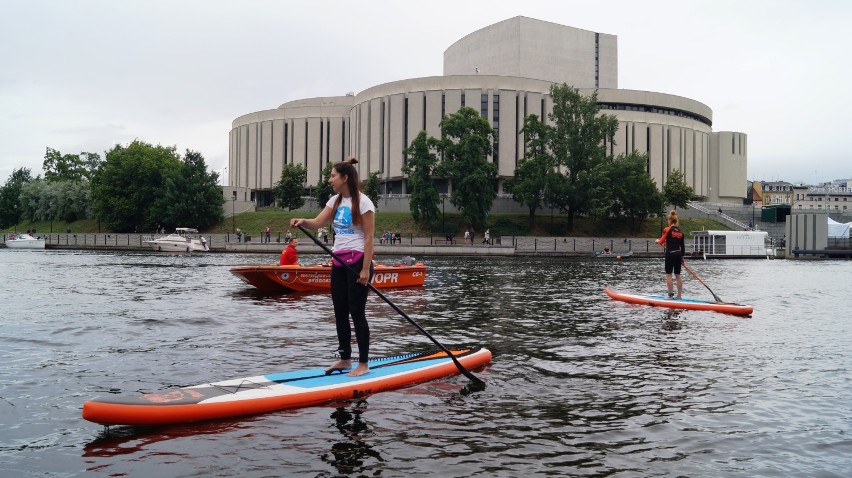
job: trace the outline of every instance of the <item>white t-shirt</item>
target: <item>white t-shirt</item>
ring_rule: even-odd
[[[340,204],[334,213],[332,224],[335,234],[333,251],[350,250],[364,251],[365,243],[365,238],[362,226],[354,226],[352,218],[352,203],[351,198],[342,198]],[[360,201],[359,208],[362,216],[368,212],[375,212],[375,206],[367,195],[360,193]],[[333,195],[325,206],[330,209],[334,207],[339,195]]]

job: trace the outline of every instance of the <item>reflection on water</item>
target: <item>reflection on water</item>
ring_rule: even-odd
[[[756,307],[750,319],[709,312],[663,310],[611,301],[602,293],[605,286],[636,292],[663,292],[662,264],[654,260],[595,261],[558,258],[422,258],[429,267],[425,288],[386,290],[387,297],[445,346],[481,345],[493,350],[493,363],[474,373],[488,384],[478,389],[460,375],[352,401],[227,420],[157,428],[113,427],[108,432],[79,418],[82,401],[105,394],[146,392],[226,379],[330,364],[337,346],[331,305],[327,294],[263,294],[228,273],[232,266],[275,262],[276,255],[166,255],[64,251],[0,251],[0,293],[4,307],[0,332],[0,461],[9,475],[82,476],[91,473],[119,476],[360,476],[729,475],[840,476],[852,466],[847,431],[852,423],[849,401],[850,325],[843,312],[852,308],[850,262],[740,261],[692,262],[691,267],[720,297]],[[379,298],[373,296],[367,304],[375,356],[434,348],[432,343]],[[685,276],[685,296],[711,298],[705,287]]]
[[[330,452],[320,456],[321,460],[334,467],[337,473],[346,476],[351,476],[363,473],[368,469],[365,465],[365,461],[372,459],[379,461],[383,461],[380,455],[366,440],[372,433],[362,416],[367,404],[362,401],[358,401],[349,409],[342,407],[337,408],[331,415],[335,428],[340,432],[342,439],[332,445]]]

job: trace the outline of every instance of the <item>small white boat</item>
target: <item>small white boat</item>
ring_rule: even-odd
[[[45,249],[45,239],[40,237],[36,238],[27,233],[12,233],[5,242],[7,247],[13,249]]]
[[[771,245],[767,231],[729,231],[703,230],[690,232],[693,237],[691,256],[696,257],[702,257],[706,259],[715,258],[769,258],[775,256],[775,249]]]
[[[176,228],[174,233],[154,239],[146,241],[145,242],[150,245],[154,251],[161,252],[204,252],[209,251],[207,240],[202,236],[199,238],[193,237],[192,234],[197,234],[198,230],[191,228]]]

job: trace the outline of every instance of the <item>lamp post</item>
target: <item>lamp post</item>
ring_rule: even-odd
[[[446,234],[445,223],[445,200],[447,196],[446,192],[441,194],[442,204],[442,233]]]
[[[235,204],[237,196],[237,194],[236,190],[233,191],[232,200],[232,229],[235,233],[236,232],[235,221]]]

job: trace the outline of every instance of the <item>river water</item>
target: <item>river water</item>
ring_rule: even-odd
[[[80,418],[82,402],[112,392],[133,393],[330,364],[336,344],[330,299],[324,294],[264,296],[227,272],[232,266],[275,262],[275,255],[237,254],[162,255],[122,252],[0,250],[0,476],[87,476],[252,477],[283,476],[728,476],[847,476],[852,467],[852,294],[852,261],[822,262],[767,260],[691,262],[693,269],[722,299],[755,305],[755,315],[744,318],[709,312],[677,312],[610,301],[602,291],[606,285],[629,291],[663,291],[662,262],[648,259],[613,261],[554,258],[420,257],[430,267],[424,288],[388,291],[387,296],[445,345],[482,345],[494,351],[493,364],[475,372],[488,386],[468,394],[466,378],[456,376],[351,401],[227,420],[156,428],[102,427]],[[432,344],[374,295],[368,304],[374,356],[430,349]],[[685,296],[712,298],[702,285],[687,275]],[[321,256],[302,256],[303,262],[320,262]]]

